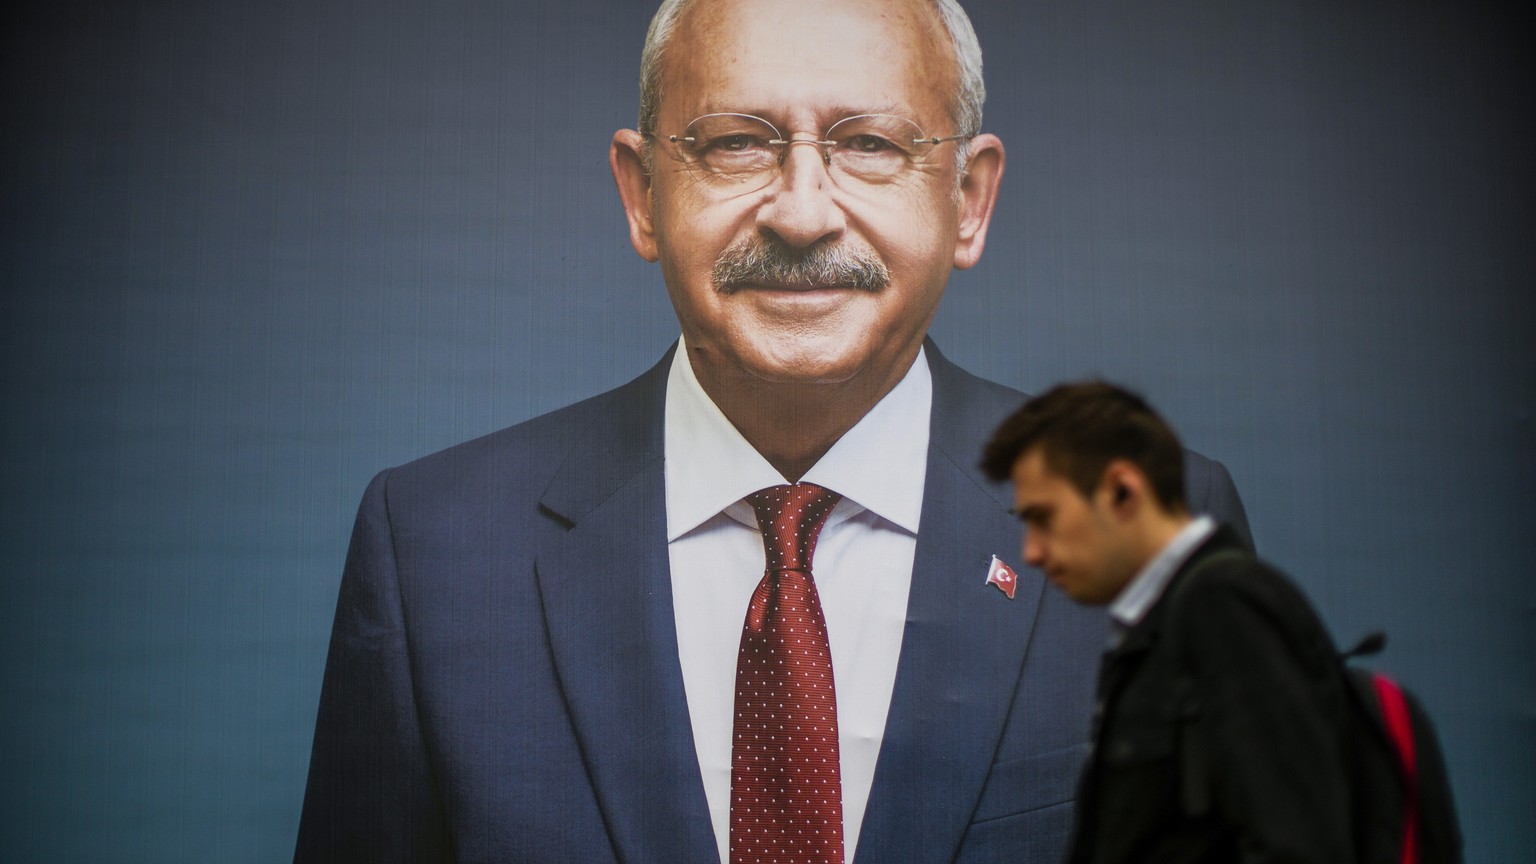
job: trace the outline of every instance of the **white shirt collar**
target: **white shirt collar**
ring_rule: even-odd
[[[755,527],[750,507],[732,508],[753,491],[788,482],[741,435],[701,387],[687,359],[686,345],[680,339],[670,367],[665,402],[664,442],[668,542],[677,539],[723,511]],[[902,380],[853,427],[801,478],[844,495],[832,519],[848,518],[864,508],[916,535],[919,526],[929,437],[933,380],[922,349]]]
[[[1108,611],[1112,619],[1125,628],[1133,627],[1143,619],[1154,603],[1158,600],[1177,571],[1197,548],[1216,530],[1216,524],[1210,516],[1202,515],[1189,523],[1143,567],[1114,600]]]

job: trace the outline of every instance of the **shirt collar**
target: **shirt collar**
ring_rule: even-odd
[[[742,436],[703,389],[690,366],[686,346],[680,338],[669,372],[665,402],[664,442],[668,542],[677,539],[723,511],[754,526],[750,508],[731,508],[755,490],[788,482]],[[901,381],[854,426],[801,479],[839,492],[845,500],[831,518],[839,520],[866,508],[914,535],[918,528],[926,470],[933,382],[923,349]]]
[[[1216,524],[1210,516],[1202,515],[1189,523],[1145,565],[1115,599],[1109,608],[1109,615],[1117,623],[1127,629],[1133,627],[1143,619],[1153,604],[1158,600],[1177,571],[1197,548],[1216,530]]]

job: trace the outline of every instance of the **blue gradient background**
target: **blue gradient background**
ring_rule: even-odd
[[[374,471],[618,385],[654,361],[676,334],[658,271],[632,254],[605,161],[610,132],[633,123],[635,68],[651,3],[587,0],[550,4],[308,1],[29,3],[6,13],[0,53],[0,411],[0,858],[52,862],[263,862],[291,855],[328,632],[353,508]],[[1381,626],[1393,635],[1380,663],[1417,689],[1442,726],[1473,862],[1519,860],[1536,844],[1536,590],[1528,571],[1536,557],[1536,374],[1531,13],[1452,2],[969,3],[987,55],[988,123],[1010,147],[1003,195],[982,265],[954,278],[934,333],[946,352],[973,371],[1036,392],[1059,379],[1099,373],[1143,388],[1197,448],[1227,462],[1243,491],[1262,551],[1303,582],[1342,642]]]

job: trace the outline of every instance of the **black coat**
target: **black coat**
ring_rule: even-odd
[[[1297,588],[1282,574],[1249,555],[1234,533],[1224,527],[1194,552],[1147,614],[1104,659],[1100,676],[1092,755],[1082,778],[1070,862],[1346,862],[1353,859],[1346,764],[1341,752],[1345,691],[1335,648],[1320,620]],[[1221,550],[1244,550],[1242,555],[1211,556]]]

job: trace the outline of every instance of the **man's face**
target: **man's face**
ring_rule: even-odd
[[[1015,462],[1011,476],[1015,493],[1015,509],[1025,526],[1022,553],[1025,562],[1042,570],[1049,580],[1073,600],[1090,606],[1110,603],[1128,583],[1139,567],[1130,552],[1123,523],[1116,514],[1112,484],[1104,482],[1087,498],[1070,481],[1050,469],[1040,447],[1034,447]]]
[[[744,113],[767,119],[787,138],[811,141],[843,117],[868,113],[894,114],[914,121],[929,135],[957,134],[947,109],[955,78],[952,54],[942,24],[926,4],[880,0],[728,0],[697,3],[684,14],[665,54],[650,183],[642,195],[625,194],[633,241],[643,257],[658,259],[700,380],[728,387],[754,381],[800,385],[858,383],[887,388],[906,372],[933,317],[952,266],[970,266],[979,256],[1001,165],[1001,148],[990,135],[980,144],[997,171],[983,171],[982,193],[958,194],[953,142],[928,147],[923,159],[893,182],[866,186],[834,181],[817,145],[790,145],[778,175],[763,188],[745,194],[706,183],[683,149],[666,139],[702,115],[721,112]],[[876,287],[758,276],[718,285],[714,273],[723,253],[734,248],[789,253],[838,249],[882,264],[889,277]]]

